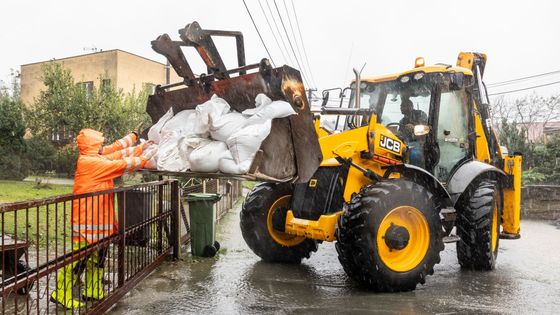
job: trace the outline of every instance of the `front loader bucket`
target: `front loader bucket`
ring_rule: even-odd
[[[185,88],[167,91],[158,88],[155,94],[149,97],[147,111],[154,123],[173,106],[173,113],[188,109],[194,109],[198,105],[208,101],[214,94],[226,100],[234,110],[241,112],[246,109],[255,107],[255,98],[259,93],[263,93],[273,100],[283,100],[289,102],[298,115],[273,120],[270,134],[263,142],[250,170],[248,175],[256,180],[269,181],[284,181],[307,182],[321,163],[322,157],[317,135],[313,123],[313,116],[311,112],[299,71],[287,66],[273,69],[268,67],[266,58],[261,64],[258,72],[238,76],[227,79],[210,81],[200,85],[196,84]],[[225,174],[219,177],[228,177]]]
[[[177,74],[183,78],[182,82],[157,87],[155,94],[149,97],[147,111],[155,124],[172,106],[174,114],[187,109],[194,109],[199,105],[209,100],[214,94],[226,100],[234,110],[241,112],[246,109],[255,107],[255,98],[259,93],[263,93],[273,100],[283,100],[289,102],[298,115],[273,120],[270,134],[263,142],[247,175],[242,176],[222,174],[183,173],[174,175],[183,175],[193,177],[239,177],[253,180],[307,182],[323,160],[308,101],[299,71],[287,66],[273,69],[267,59],[263,59],[259,64],[245,65],[244,41],[242,33],[233,31],[211,30],[202,29],[196,21],[179,30],[180,41],[174,41],[166,33],[151,42],[153,50],[165,56]],[[213,41],[211,36],[234,37],[236,42],[238,64],[239,68],[227,70]],[[208,68],[208,75],[195,76],[183,52],[183,47],[194,47]],[[258,72],[246,74],[246,72],[258,68]]]

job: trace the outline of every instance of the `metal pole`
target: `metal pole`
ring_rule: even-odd
[[[163,194],[164,196],[163,190],[164,184],[159,184],[157,188],[158,188],[158,200],[157,213],[160,218],[157,222],[157,248],[158,254],[161,254],[163,250],[163,226],[165,223],[161,217],[161,215],[163,212]]]
[[[172,239],[173,245],[173,259],[179,259],[180,253],[180,217],[179,198],[180,198],[179,194],[179,190],[178,181],[171,181],[171,198],[172,220],[172,233],[173,241]]]
[[[126,200],[126,193],[123,191],[118,193],[118,200],[120,200],[120,206],[118,210],[118,236],[119,234],[118,243],[118,257],[117,261],[118,279],[118,287],[123,287],[125,280],[125,222]]]

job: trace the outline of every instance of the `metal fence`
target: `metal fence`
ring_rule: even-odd
[[[238,199],[242,196],[242,182],[237,180],[211,179],[213,180],[205,180],[198,184],[184,185],[181,190],[183,199],[190,193],[216,193],[221,195],[223,197],[216,204],[216,217],[218,221],[226,214],[228,210],[233,208]],[[188,220],[188,204],[184,202],[180,204],[181,210],[181,215],[183,224],[181,228],[181,243],[185,244],[189,241],[190,235],[190,230]]]
[[[161,180],[154,182],[79,195],[66,195],[42,199],[0,205],[0,264],[1,278],[0,288],[1,314],[55,314],[68,312],[79,314],[101,313],[109,308],[170,255],[178,257],[181,244],[190,239],[187,212],[188,206],[183,207],[181,196],[191,192],[213,192],[222,194],[224,198],[217,204],[218,218],[229,210],[241,194],[240,182],[220,180],[205,181],[201,184],[181,189],[176,180]],[[97,234],[95,239],[74,248],[71,220],[73,208],[85,206],[86,211],[114,209],[116,227],[112,233]],[[49,300],[54,291],[62,285],[57,282],[57,274],[70,267],[75,279],[71,295],[84,303],[83,307],[67,310]],[[105,295],[101,301],[83,299],[82,294],[91,282],[90,266],[103,267],[102,287]],[[107,227],[101,219],[99,213],[97,224]]]

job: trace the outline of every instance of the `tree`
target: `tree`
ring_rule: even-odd
[[[516,152],[525,152],[527,148],[527,130],[525,126],[518,127],[518,125],[515,121],[509,122],[504,118],[501,122],[500,126],[499,139],[500,145],[506,146],[511,153]]]
[[[26,127],[23,120],[23,111],[24,105],[18,100],[7,94],[6,91],[0,91],[0,179],[15,179],[20,180],[26,177],[28,173],[28,164],[25,158],[26,146],[23,138],[25,134]]]
[[[92,128],[104,132],[107,141],[117,140],[141,122],[149,122],[149,116],[144,112],[148,94],[147,90],[143,90],[138,94],[134,91],[126,95],[112,85],[95,88],[90,92],[85,89],[81,84],[76,84],[69,70],[63,68],[61,64],[53,62],[43,66],[43,82],[46,87],[35,101],[28,116],[31,123],[29,127],[34,135],[46,137],[54,132],[62,131],[66,134],[75,135],[83,128]]]
[[[58,148],[54,156],[47,150],[42,157],[50,161],[51,168],[59,172],[72,174],[76,159],[78,153],[73,140],[82,128],[91,128],[103,132],[107,143],[120,138],[132,130],[141,122],[149,123],[149,116],[144,112],[149,92],[146,88],[138,93],[134,91],[126,95],[113,85],[105,85],[88,91],[82,84],[76,84],[69,70],[65,69],[61,64],[53,62],[43,66],[43,82],[46,87],[35,100],[27,114],[28,125],[32,135],[41,140],[34,140],[36,144],[51,138],[53,134],[59,134],[65,141],[57,143]],[[38,165],[40,161],[35,161],[34,165],[44,167],[50,165]],[[100,76],[100,81],[104,78]]]

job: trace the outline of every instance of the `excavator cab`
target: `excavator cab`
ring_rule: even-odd
[[[445,183],[453,172],[454,168],[473,155],[474,139],[469,136],[469,131],[472,127],[473,114],[469,107],[469,96],[472,91],[472,79],[459,70],[455,72],[435,71],[439,67],[443,70],[446,66],[436,66],[429,69],[421,70],[403,74],[391,80],[369,79],[362,79],[360,85],[360,104],[362,108],[368,108],[374,113],[378,123],[388,129],[407,146],[404,161],[424,169],[435,175],[437,179]],[[354,104],[355,92],[350,97],[350,104]],[[362,119],[363,124],[368,120]]]

